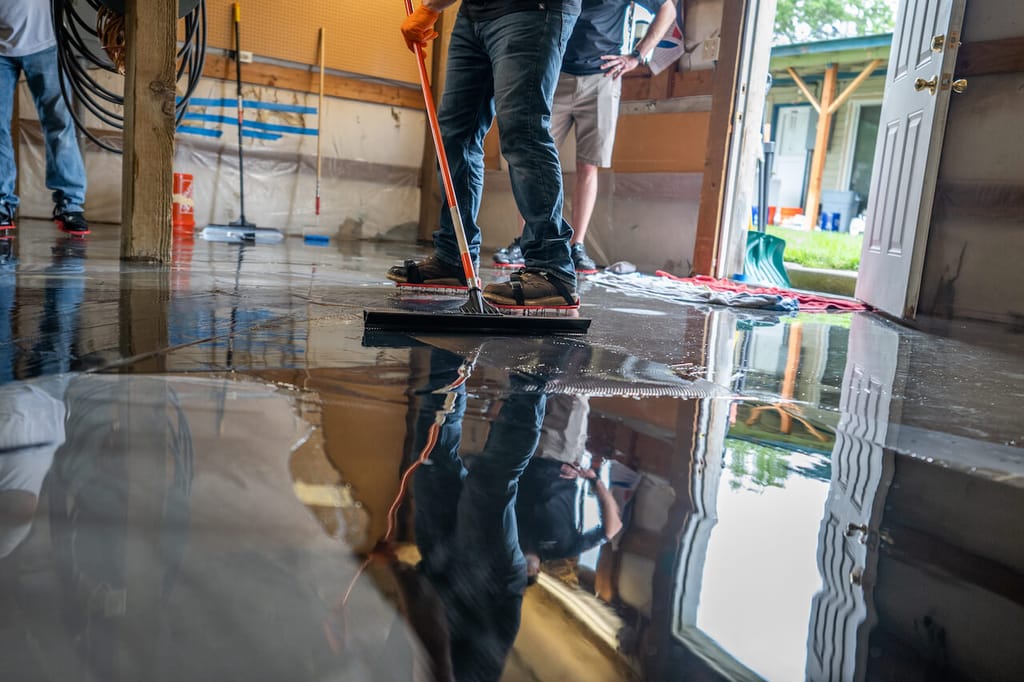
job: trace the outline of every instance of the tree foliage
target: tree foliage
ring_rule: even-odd
[[[894,2],[890,0],[778,0],[775,24],[775,43],[782,44],[823,40],[887,33],[892,31],[895,19]]]

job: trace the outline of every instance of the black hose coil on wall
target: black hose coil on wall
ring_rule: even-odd
[[[102,85],[90,72],[96,69],[124,75],[124,0],[51,0],[53,22],[56,39],[62,93],[78,129],[102,149],[121,154],[121,148],[99,138],[87,128],[82,116],[72,103],[79,102],[98,119],[112,128],[123,130],[124,122],[123,114],[124,96]],[[191,97],[201,77],[205,60],[207,27],[205,0],[179,0],[179,19],[184,20],[184,35],[177,52],[176,81],[185,80],[184,92],[176,99],[175,126],[180,125]]]

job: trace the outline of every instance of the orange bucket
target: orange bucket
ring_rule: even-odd
[[[172,224],[177,227],[195,228],[193,190],[193,175],[184,173],[173,173],[172,211]]]

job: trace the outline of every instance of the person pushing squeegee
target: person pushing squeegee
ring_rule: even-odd
[[[497,3],[487,0],[463,0],[449,47],[445,92],[439,113],[435,112],[424,59],[424,48],[439,35],[434,27],[442,11],[455,0],[425,0],[414,12],[411,0],[406,0],[407,17],[400,28],[408,46],[417,56],[420,78],[440,167],[444,199],[439,228],[434,234],[434,254],[420,261],[409,260],[388,270],[387,277],[401,286],[466,287],[470,300],[458,311],[420,312],[389,310],[365,311],[366,328],[399,330],[428,329],[458,332],[543,333],[585,333],[590,321],[578,317],[579,298],[576,291],[576,275],[569,248],[572,229],[562,217],[562,177],[558,155],[547,123],[564,47],[580,10],[575,0],[552,0],[526,9],[523,2]],[[477,273],[481,236],[477,220],[484,176],[482,141],[495,116],[501,133],[502,152],[509,165],[513,192],[525,224],[521,243],[526,265],[504,282],[490,284],[482,289]],[[548,311],[565,317],[544,317]],[[462,197],[461,211],[455,197]]]

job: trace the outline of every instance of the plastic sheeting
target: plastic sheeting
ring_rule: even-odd
[[[419,177],[425,130],[425,114],[419,111],[326,97],[322,131],[323,178],[321,183],[322,207],[318,228],[315,219],[315,194],[317,95],[245,84],[242,91],[246,104],[244,135],[246,216],[251,222],[297,234],[307,232],[373,238],[419,220]],[[196,225],[237,220],[239,213],[239,188],[235,86],[230,82],[203,78],[195,94],[186,119],[176,138],[175,172],[192,173]],[[20,103],[21,128],[20,189],[22,217],[50,217],[52,206],[49,190],[45,189],[45,161],[41,130],[26,87],[22,84]],[[87,217],[96,222],[120,222],[121,186],[121,157],[85,144],[84,148],[88,178]],[[103,129],[99,122],[89,117],[90,128]]]

